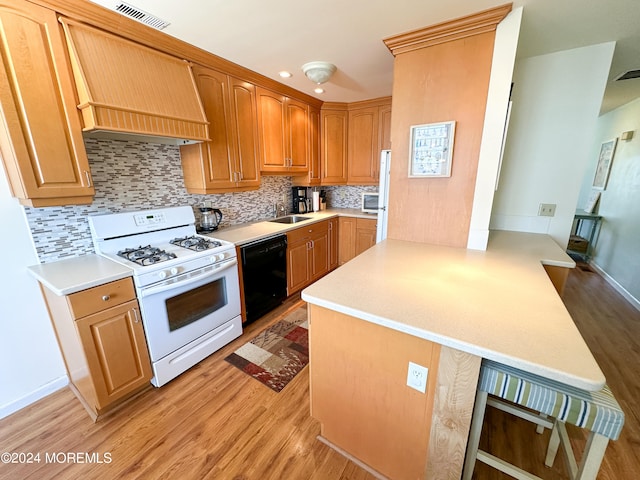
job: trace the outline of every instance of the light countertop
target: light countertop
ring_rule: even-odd
[[[30,274],[52,291],[58,295],[68,295],[89,288],[121,279],[132,275],[132,270],[120,264],[95,254],[90,254],[49,263],[41,264],[28,267]]]
[[[499,231],[493,231],[486,252],[386,239],[303,290],[302,297],[305,301],[434,342],[518,368],[586,390],[599,390],[604,384],[605,378],[544,270],[543,264],[572,268],[576,263],[547,235]]]
[[[377,219],[377,215],[364,213],[357,209],[328,209],[317,212],[305,213],[296,215],[309,218],[310,219],[292,224],[284,224],[269,221],[270,219],[244,224],[222,228],[207,235],[214,238],[231,242],[237,245],[241,245],[245,244],[279,234],[336,216],[344,216],[373,219]]]
[[[58,295],[66,295],[132,275],[132,270],[120,264],[95,254],[91,254],[28,267],[30,274],[52,291]],[[229,241],[235,244],[240,245],[281,233],[329,218],[342,215],[376,219],[375,215],[367,214],[355,209],[328,209],[319,212],[300,214],[310,220],[292,224],[283,224],[271,222],[267,220],[227,227],[211,233],[209,236]]]

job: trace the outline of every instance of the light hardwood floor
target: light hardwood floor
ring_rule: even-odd
[[[222,360],[230,353],[267,326],[303,304],[298,297],[247,327],[241,337],[162,388],[147,391],[120,409],[94,424],[69,389],[64,389],[0,421],[0,452],[41,453],[40,463],[22,464],[0,464],[0,479],[181,479],[251,480],[272,479],[325,479],[374,480],[372,476],[315,438],[320,432],[319,424],[309,416],[309,379],[307,367],[279,394]],[[111,463],[45,463],[46,454],[77,452],[111,456]]]
[[[260,480],[265,479],[312,480],[374,480],[372,476],[317,440],[320,425],[309,417],[308,369],[304,369],[281,393],[277,394],[225,362],[223,358],[240,345],[300,304],[290,301],[271,314],[249,326],[243,336],[160,389],[149,390],[116,412],[94,424],[69,390],[64,389],[0,421],[0,451],[41,453],[41,463],[0,465],[0,479],[182,479]],[[603,480],[640,479],[640,377],[640,312],[634,309],[596,274],[578,268],[569,275],[564,300],[604,372],[626,415],[626,423],[620,440],[610,443],[599,478]],[[542,466],[548,433],[537,435],[531,424],[489,409],[482,441],[483,447],[549,480],[568,478],[560,455],[551,470]],[[110,454],[111,463],[45,463],[45,453],[71,453]],[[479,463],[474,478],[485,480],[510,478]],[[578,428],[568,430],[576,446],[584,443],[584,433]]]

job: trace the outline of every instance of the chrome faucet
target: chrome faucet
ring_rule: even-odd
[[[286,208],[284,203],[276,203],[274,206],[274,215],[276,218],[281,216],[285,216],[287,214],[286,212]]]

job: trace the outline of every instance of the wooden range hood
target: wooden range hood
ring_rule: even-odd
[[[178,144],[208,141],[208,124],[189,63],[183,60],[66,18],[60,18],[65,33],[80,104],[78,105],[83,117],[85,135],[93,137],[119,138]]]

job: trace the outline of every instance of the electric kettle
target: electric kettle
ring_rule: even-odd
[[[201,213],[201,221],[199,226],[197,230],[199,232],[211,232],[217,230],[218,226],[223,218],[222,212],[218,209],[209,207],[198,207]]]

